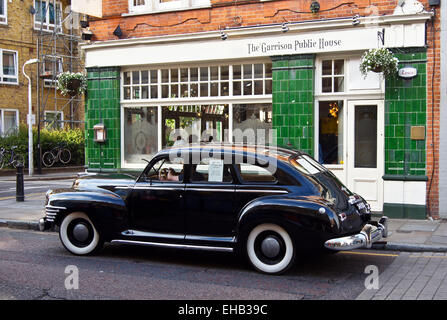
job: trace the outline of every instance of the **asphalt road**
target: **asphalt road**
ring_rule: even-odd
[[[28,195],[44,194],[48,189],[53,189],[70,187],[73,183],[74,179],[69,180],[53,180],[31,181],[25,181],[24,186],[25,196]],[[16,181],[8,181],[0,179],[0,201],[5,199],[9,199],[16,196]]]
[[[362,251],[313,256],[297,256],[297,264],[288,274],[280,276],[271,276],[260,274],[252,270],[235,256],[227,253],[188,251],[120,245],[106,245],[98,255],[89,257],[80,257],[72,255],[63,248],[56,233],[0,228],[0,299],[23,299],[36,300],[59,299],[184,299],[188,300],[205,299],[258,300],[343,299],[355,299],[364,289],[364,283],[367,276],[364,269],[369,265],[376,265],[381,274],[397,256],[389,252]]]

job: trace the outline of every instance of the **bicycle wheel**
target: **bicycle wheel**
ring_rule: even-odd
[[[54,164],[55,160],[55,156],[49,151],[48,151],[44,153],[42,158],[42,162],[46,167],[50,167]]]
[[[14,168],[18,168],[17,167],[20,162],[24,167],[25,165],[24,157],[22,155],[18,154],[16,155],[15,155],[13,159],[12,164]]]
[[[66,150],[65,148],[61,150],[59,157],[60,161],[64,164],[68,164],[70,162],[71,158],[71,153],[67,148]]]

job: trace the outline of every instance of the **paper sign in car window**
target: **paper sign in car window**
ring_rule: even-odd
[[[211,182],[222,182],[223,180],[223,172],[224,164],[223,160],[217,160],[213,159],[209,161],[208,177],[208,181]]]

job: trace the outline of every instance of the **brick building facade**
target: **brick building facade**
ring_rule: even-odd
[[[84,117],[84,108],[70,108],[70,100],[56,92],[55,78],[58,73],[69,70],[70,58],[65,47],[64,41],[55,40],[54,28],[62,23],[67,16],[69,11],[70,1],[36,0],[13,1],[5,0],[0,0],[0,113],[1,117],[0,134],[7,134],[14,131],[18,126],[27,124],[28,104],[28,82],[22,72],[22,67],[27,60],[39,58],[41,62],[25,66],[25,72],[31,77],[32,87],[32,111],[35,119],[38,119],[37,114],[40,106],[42,126],[51,125],[58,127],[69,126],[60,121],[81,121]],[[63,25],[63,34],[59,32],[57,37],[62,38],[70,31]],[[51,53],[57,51],[56,55]],[[78,126],[79,122],[74,126]]]
[[[211,133],[217,141],[235,141],[235,131],[248,129],[276,129],[275,143],[280,146],[293,147],[307,152],[323,163],[351,189],[365,197],[376,211],[381,211],[392,217],[424,218],[428,216],[439,217],[438,173],[440,90],[440,11],[438,7],[430,7],[428,1],[384,1],[362,0],[353,1],[259,0],[234,1],[196,0],[185,1],[129,0],[103,0],[102,5],[103,18],[90,18],[93,42],[84,46],[89,82],[88,99],[86,103],[87,137],[86,160],[90,170],[113,171],[130,169],[143,166],[141,159],[174,142],[173,132],[180,128],[201,141]],[[379,74],[371,72],[364,79],[359,70],[361,56],[367,49],[386,47],[399,59],[399,69],[412,67],[418,74],[409,80],[398,76],[386,80]],[[108,137],[105,143],[93,142],[93,126],[100,123],[105,125]]]

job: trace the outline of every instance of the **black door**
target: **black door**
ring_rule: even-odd
[[[137,182],[132,193],[132,228],[141,231],[166,234],[172,234],[173,238],[177,238],[184,235],[185,230],[184,225],[184,205],[183,200],[185,184],[183,182],[183,164],[175,163],[170,162],[168,158],[158,160],[144,178]]]
[[[209,241],[231,241],[232,233],[235,223],[234,199],[235,195],[235,186],[233,183],[233,173],[231,165],[223,164],[223,161],[219,160],[210,162],[210,159],[202,159],[198,165],[194,164],[188,166],[190,171],[188,184],[186,182],[185,197],[186,229],[186,240]]]

